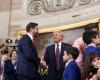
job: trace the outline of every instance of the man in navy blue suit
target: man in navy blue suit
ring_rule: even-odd
[[[84,53],[84,60],[87,60],[89,56],[89,53],[95,51],[95,50],[98,44],[99,46],[100,42],[100,38],[98,38],[98,33],[94,31],[87,31],[83,33],[83,41],[86,43],[87,47]]]
[[[55,31],[57,32],[53,32],[53,34],[54,44],[47,47],[45,52],[44,59],[46,63],[48,66],[48,79],[46,80],[62,80],[63,73],[65,64],[63,61],[63,55],[65,47],[69,47],[72,45],[65,43],[62,42],[63,36],[61,32],[62,31]]]
[[[81,75],[80,70],[76,62],[75,63],[75,59],[78,57],[79,53],[80,52],[76,49],[78,48],[72,47],[73,48],[70,47],[68,48],[66,48],[64,52],[63,61],[66,62],[66,63],[63,76],[63,80],[81,80]]]
[[[83,56],[84,62],[83,60],[84,64],[83,66],[84,76],[86,76],[90,73],[91,69],[88,67],[90,67],[89,63],[90,65],[89,56],[91,53],[92,52],[98,52],[98,49],[100,49],[100,48],[97,48],[97,44],[98,46],[100,43],[100,38],[98,36],[97,30],[96,32],[94,31],[87,31],[83,33],[83,41],[86,43],[87,47],[84,52]]]
[[[40,59],[39,59],[35,45],[33,43],[34,38],[37,36],[38,32],[38,24],[36,23],[31,23],[33,22],[29,23],[26,27],[27,34],[23,36],[20,40],[18,44],[18,57],[17,68],[18,80],[36,80],[36,78],[38,70],[38,66],[40,63]]]

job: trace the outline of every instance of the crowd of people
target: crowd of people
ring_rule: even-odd
[[[3,80],[17,80],[16,70],[17,56],[17,50],[12,50],[10,54],[10,55],[7,53],[2,54],[1,60],[0,63],[0,79]]]
[[[26,29],[27,34],[22,37],[19,41],[17,47],[18,47],[18,51],[16,50],[12,50],[10,56],[9,56],[6,54],[3,55],[0,64],[0,74],[1,80],[100,80],[100,49],[99,45],[100,45],[99,31],[99,27],[98,23],[90,23],[84,26],[84,30],[83,35],[74,41],[73,45],[72,45],[68,43],[64,43],[63,40],[64,37],[62,32],[60,31],[55,31],[52,36],[55,43],[46,47],[44,55],[42,59],[40,58],[39,58],[37,49],[35,44],[36,42],[36,38],[38,35],[38,24],[36,23],[30,22],[32,23],[27,24]],[[48,72],[45,76],[41,76],[38,71],[40,64],[46,68]]]

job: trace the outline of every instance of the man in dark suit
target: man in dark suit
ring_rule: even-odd
[[[61,32],[62,31],[55,31],[57,32],[53,32],[53,36],[55,44],[54,42],[54,44],[47,47],[45,52],[44,59],[44,60],[48,66],[48,79],[46,80],[62,80],[63,73],[65,64],[64,65],[63,59],[63,55],[65,47],[69,47],[72,45],[68,44],[62,42],[63,36]]]
[[[26,27],[27,34],[23,36],[20,40],[18,44],[18,59],[16,60],[18,60],[17,64],[17,68],[18,80],[36,80],[37,73],[38,69],[38,65],[40,64],[40,60],[38,56],[36,48],[33,42],[33,39],[37,36],[38,32],[38,24],[36,23],[31,23],[33,22],[29,23]]]
[[[86,31],[88,32],[84,32],[83,35],[83,41],[86,43],[87,47],[85,50],[84,55],[84,60],[88,59],[89,55],[89,53],[95,51],[95,48],[98,47],[96,46],[100,44],[100,39],[98,37],[98,33],[94,31]]]

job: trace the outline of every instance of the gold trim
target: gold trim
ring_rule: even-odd
[[[94,19],[88,20],[76,23],[62,26],[54,27],[41,29],[40,28],[39,33],[45,33],[52,32],[56,30],[66,30],[75,28],[79,28],[87,24],[91,23],[100,22],[100,18],[96,18]]]
[[[43,33],[53,32],[57,30],[66,30],[75,28],[79,28],[87,24],[91,23],[100,22],[100,17],[98,18],[93,19],[80,22],[72,24],[61,26],[48,28],[40,29],[39,32],[40,34]],[[18,39],[20,39],[25,33],[26,35],[26,31],[21,31],[19,32],[18,33]],[[99,25],[99,29],[100,31],[100,27]]]

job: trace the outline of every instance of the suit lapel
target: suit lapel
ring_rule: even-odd
[[[64,46],[65,48],[64,43],[62,43],[61,48],[60,59],[60,64],[62,68],[61,68],[63,72],[63,70],[64,69],[64,65],[63,60],[64,48]]]
[[[56,62],[56,58],[55,47],[55,43],[52,48],[52,55],[54,62]]]
[[[64,44],[62,42],[61,47],[61,51],[60,55],[63,56],[64,48]]]
[[[26,34],[26,37],[29,42],[29,43],[31,46],[36,48],[32,41],[30,37]]]
[[[26,38],[32,43],[32,41],[30,37],[26,34]]]

